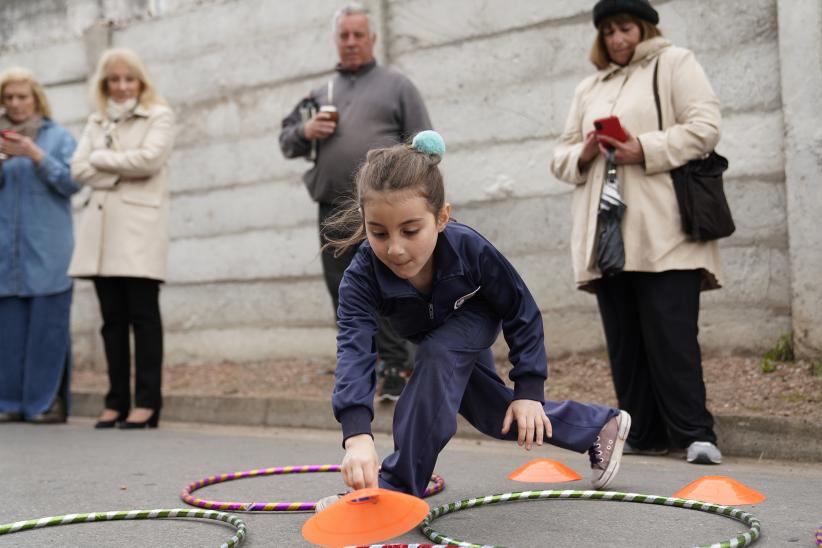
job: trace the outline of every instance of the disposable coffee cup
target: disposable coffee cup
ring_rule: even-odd
[[[320,108],[320,112],[327,113],[329,119],[337,123],[339,119],[339,113],[337,109],[334,105],[325,105]]]

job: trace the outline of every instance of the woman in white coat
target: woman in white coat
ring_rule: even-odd
[[[159,303],[159,285],[165,279],[168,242],[169,194],[166,164],[173,146],[174,114],[156,91],[139,57],[128,49],[112,49],[103,52],[90,90],[97,110],[90,116],[71,164],[71,173],[75,180],[92,188],[80,223],[76,247],[69,270],[71,276],[93,280],[103,319],[102,335],[108,366],[110,388],[105,398],[105,408],[96,424],[96,428],[136,428],[157,426],[162,405],[161,382],[163,335]],[[129,328],[134,331],[136,383],[133,409],[131,402]]]
[[[697,334],[700,290],[719,288],[722,274],[717,243],[690,241],[684,232],[669,171],[711,151],[719,139],[720,114],[718,100],[692,52],[671,45],[657,28],[658,14],[647,0],[601,0],[594,6],[593,15],[597,36],[590,57],[598,71],[577,86],[566,125],[550,167],[558,179],[574,184],[571,245],[577,287],[597,293],[619,405],[634,418],[625,453],[664,454],[671,448],[688,448],[688,462],[717,464],[722,461],[706,400]],[[607,148],[614,148],[621,195],[627,206],[621,225],[625,254],[624,270],[619,274],[603,277],[596,264],[597,213],[605,174]],[[594,120],[617,115],[628,137],[623,143],[595,132]],[[654,97],[654,74],[658,83],[663,129],[659,129]]]

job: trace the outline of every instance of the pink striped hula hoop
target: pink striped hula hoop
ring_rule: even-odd
[[[225,510],[247,512],[290,512],[313,511],[316,505],[316,501],[291,502],[247,502],[217,501],[201,499],[191,495],[194,491],[210,485],[241,479],[264,476],[329,472],[340,472],[340,465],[332,464],[324,465],[303,465],[276,467],[223,474],[208,477],[192,483],[183,489],[180,495],[181,500],[187,504],[198,507],[214,510]],[[425,490],[423,497],[428,497],[440,492],[444,489],[444,480],[440,475],[432,474],[431,480],[432,484]]]

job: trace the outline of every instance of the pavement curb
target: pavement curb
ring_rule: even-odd
[[[330,400],[287,398],[258,398],[192,395],[165,395],[162,413],[163,420],[225,425],[285,427],[337,430],[339,426],[332,414]],[[822,453],[822,438],[819,434],[819,428],[809,422],[781,417],[766,417],[715,415],[717,436],[724,455],[733,456],[818,462]],[[72,396],[72,415],[91,417],[97,417],[103,407],[103,393],[73,391]],[[391,433],[393,403],[376,403],[372,427],[375,432]],[[458,417],[457,438],[482,439],[486,437],[477,431],[462,417]]]

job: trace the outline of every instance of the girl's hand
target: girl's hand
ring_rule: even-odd
[[[578,166],[582,172],[596,157],[599,153],[599,145],[596,139],[596,135],[594,131],[592,131],[587,134],[583,143],[583,148],[578,161]]]
[[[44,156],[43,152],[36,144],[33,140],[28,137],[12,132],[6,132],[0,140],[0,151],[9,156],[22,156],[31,158],[35,163],[39,164],[42,160]]]
[[[518,432],[517,444],[521,446],[525,445],[525,449],[530,451],[534,442],[541,447],[543,443],[543,437],[552,437],[552,427],[549,419],[545,413],[542,404],[533,400],[513,400],[506,412],[501,433],[504,435],[508,433],[513,422],[516,421]]]
[[[345,484],[353,489],[374,488],[378,487],[378,478],[379,462],[373,439],[367,433],[349,437],[345,442],[346,452],[342,464],[342,473]]]
[[[617,165],[636,164],[640,164],[644,163],[644,152],[638,139],[627,133],[628,138],[625,142],[621,142],[606,135],[598,134],[596,136],[600,151],[604,155],[606,155],[608,148],[613,148],[615,152],[615,161]]]

